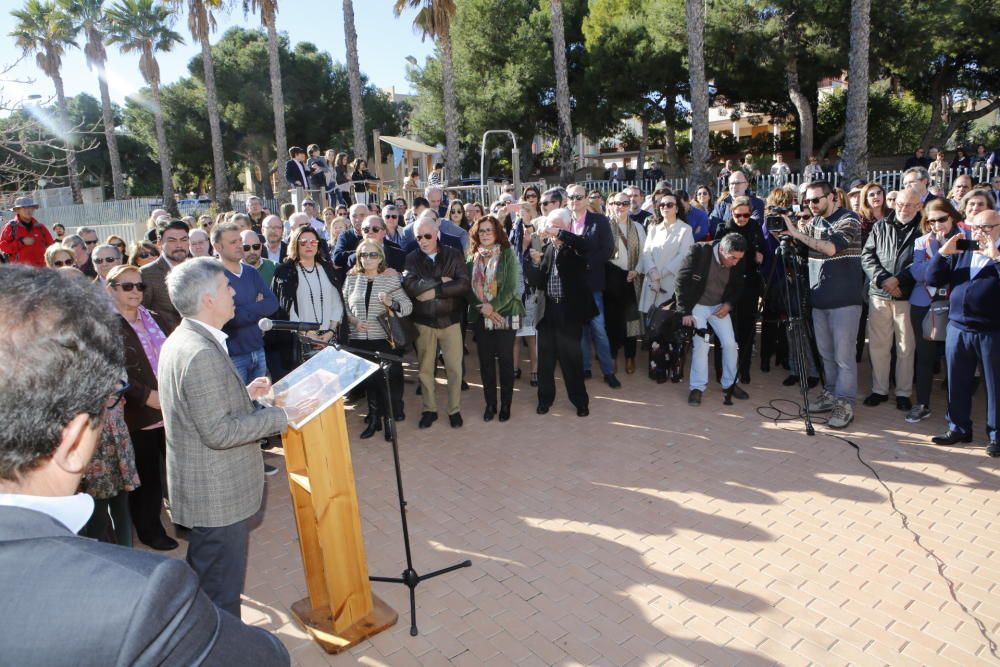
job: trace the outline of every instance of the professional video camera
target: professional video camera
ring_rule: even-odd
[[[791,209],[780,207],[772,207],[767,210],[767,214],[765,220],[765,224],[768,231],[778,233],[783,232],[787,229],[784,216],[790,216],[794,213]]]

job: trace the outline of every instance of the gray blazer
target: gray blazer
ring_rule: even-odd
[[[264,630],[247,626],[231,615],[218,609],[199,588],[197,577],[184,561],[78,537],[55,519],[43,513],[19,507],[0,507],[0,569],[5,579],[0,603],[0,660],[5,665],[197,666],[221,665],[288,666],[290,661],[287,651],[275,637]]]
[[[287,424],[286,415],[281,408],[255,409],[244,384],[227,354],[207,329],[185,318],[163,345],[159,362],[158,382],[167,443],[167,477],[173,521],[183,526],[207,528],[227,526],[248,518],[260,509],[263,491],[263,462],[259,439],[284,431]]]

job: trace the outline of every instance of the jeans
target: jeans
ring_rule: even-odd
[[[856,339],[858,323],[861,317],[862,307],[858,305],[831,309],[822,309],[814,308],[812,312],[814,332],[825,375],[825,390],[838,399],[845,400],[853,406],[857,397],[857,380]]]
[[[610,349],[610,345],[605,324],[605,313],[603,291],[597,291],[592,294],[598,310],[598,315],[584,325],[581,341],[581,346],[583,357],[584,371],[590,370],[592,362],[591,339],[593,339],[600,366],[604,375],[614,374],[614,367]]]
[[[231,359],[233,363],[243,380],[244,384],[248,384],[256,378],[266,376],[268,372],[266,362],[266,356],[263,348],[248,353],[237,355],[232,355]]]
[[[722,386],[727,388],[733,385],[736,380],[738,361],[738,349],[733,328],[732,317],[719,318],[712,314],[719,306],[708,306],[699,304],[694,307],[691,313],[695,320],[695,327],[701,329],[710,326],[715,333],[718,345],[722,347],[723,365]],[[708,382],[708,360],[709,344],[704,335],[696,335],[694,339],[689,383],[690,389],[704,391]]]

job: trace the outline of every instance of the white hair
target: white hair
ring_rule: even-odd
[[[349,212],[352,219],[356,211],[362,211],[366,214],[370,213],[367,205],[358,203],[351,206]]]
[[[192,229],[189,233],[189,241],[194,241],[196,236],[204,236],[205,240],[209,240],[209,235],[203,229],[198,228]]]
[[[298,224],[302,223],[311,224],[311,219],[309,215],[303,212],[296,212],[291,215],[288,220],[290,227],[294,230]]]
[[[174,306],[181,315],[186,318],[196,318],[202,307],[202,300],[205,295],[214,292],[217,288],[215,276],[223,273],[223,266],[218,260],[208,257],[200,257],[190,259],[175,267],[168,273],[166,281],[169,297]]]
[[[428,217],[420,216],[413,224],[414,233],[415,237],[418,234],[421,227],[430,226],[435,234],[438,230],[438,226],[437,221]]]
[[[566,225],[572,225],[574,218],[572,212],[566,208],[558,208],[549,212],[546,218],[546,226],[557,220]]]
[[[424,196],[429,199],[431,193],[436,191],[443,194],[444,191],[442,187],[437,185],[430,185],[425,188],[424,192]]]

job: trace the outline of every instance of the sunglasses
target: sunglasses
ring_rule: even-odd
[[[620,207],[629,205],[629,202],[625,202],[617,201],[615,202],[611,202],[610,205],[614,206],[618,206]]]
[[[358,257],[362,259],[374,259],[382,257],[378,252],[358,252]]]
[[[398,219],[398,216],[396,215],[385,215],[384,218],[388,220],[389,219]]]
[[[376,233],[383,230],[382,226],[362,226],[362,232],[369,232]]]
[[[52,263],[55,268],[57,268],[73,266],[73,261],[71,260],[62,261],[58,260],[54,260]]]
[[[130,388],[130,384],[124,380],[119,380],[119,388],[114,391],[108,398],[106,405],[106,410],[111,410],[118,406],[123,399],[126,391]]]
[[[797,218],[800,220],[809,220],[812,218],[812,214],[808,212],[798,213]]]
[[[246,244],[242,246],[244,251],[244,252],[248,252],[252,250],[257,251],[261,249],[262,245],[260,243],[256,244]]]
[[[735,219],[749,219],[751,216],[751,214],[747,213],[743,214],[734,214],[731,216]]]
[[[937,224],[946,222],[950,220],[950,216],[946,215],[942,216],[933,218],[928,218],[927,221],[932,224]]]
[[[602,198],[601,196],[597,195],[593,196],[591,196],[588,198],[590,201],[601,200]]]
[[[583,195],[571,195],[567,198],[572,201],[579,201],[584,199],[586,197]]]
[[[658,205],[659,208],[666,209],[671,209],[675,208],[676,204],[675,202],[663,202]]]
[[[823,196],[803,199],[803,203],[807,205],[817,204],[830,195],[825,195]]]
[[[108,257],[106,258],[94,258],[92,262],[96,265],[117,263],[120,261],[118,258]]]
[[[550,200],[544,200],[544,199],[539,202],[543,206],[551,205],[555,203],[554,201]]]
[[[298,241],[299,246],[318,246],[319,242],[318,240],[308,239],[303,239]]]
[[[89,246],[93,245],[97,246],[98,242],[97,240],[92,240],[90,241],[85,241],[85,244]]]
[[[116,288],[120,288],[123,292],[130,292],[134,289],[141,293],[144,292],[147,286],[144,282],[130,283],[119,283],[115,282],[117,283],[112,283],[112,287]]]
[[[427,233],[429,234],[425,234],[417,235],[416,237],[417,239],[430,240],[436,237],[435,236],[434,234]]]
[[[539,197],[533,193],[528,193],[524,195],[525,200],[526,199],[536,199]]]
[[[147,259],[153,257],[159,257],[159,252],[147,251],[139,253],[138,257],[142,259]]]

